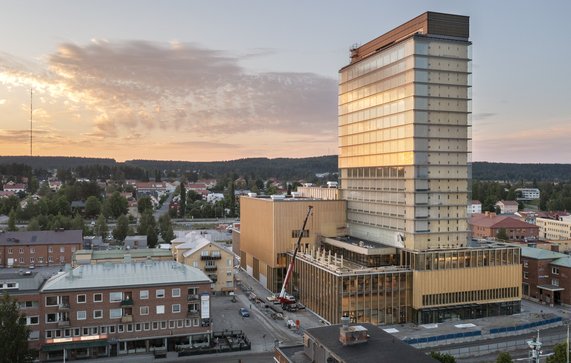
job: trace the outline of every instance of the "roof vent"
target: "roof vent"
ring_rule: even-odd
[[[365,343],[368,341],[368,330],[364,327],[360,325],[350,326],[345,326],[349,324],[344,322],[342,327],[340,327],[339,332],[339,341],[345,346],[353,345]]]

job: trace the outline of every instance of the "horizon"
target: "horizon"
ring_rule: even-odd
[[[363,0],[356,4],[369,10],[358,18],[346,16],[347,5],[340,1],[276,4],[253,0],[248,7],[223,0],[206,3],[134,1],[75,4],[63,1],[35,4],[35,12],[30,13],[27,5],[1,0],[5,10],[0,15],[0,31],[12,35],[2,43],[0,59],[0,155],[30,156],[30,92],[33,88],[33,156],[112,158],[116,160],[188,160],[203,162],[249,158],[301,158],[335,154],[338,149],[337,88],[338,71],[349,63],[350,45],[367,42],[428,10],[470,16],[470,39],[473,43],[472,130],[473,160],[485,162],[529,163],[564,163],[571,158],[568,136],[571,132],[571,119],[566,109],[567,85],[571,78],[565,59],[571,57],[570,47],[552,45],[567,43],[564,16],[571,11],[571,3],[561,0],[545,4],[510,1],[466,3],[437,0],[412,2],[406,7]],[[20,29],[23,18],[30,24],[16,33],[11,29]]]

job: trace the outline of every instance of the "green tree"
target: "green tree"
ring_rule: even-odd
[[[117,220],[116,226],[112,233],[113,233],[113,238],[119,241],[124,241],[129,232],[129,222],[127,217],[125,214],[121,214]]]
[[[566,361],[566,354],[567,346],[566,342],[561,342],[563,343],[556,344],[554,347],[554,354],[548,357],[547,358],[547,363],[565,363]]]
[[[33,194],[37,192],[39,188],[39,184],[38,180],[36,176],[32,176],[28,184],[28,192],[31,194]]]
[[[94,235],[99,236],[101,236],[104,241],[107,237],[109,231],[104,214],[100,214],[94,226]]]
[[[114,218],[118,218],[122,215],[127,214],[128,208],[128,202],[126,198],[122,196],[117,190],[104,202],[104,212],[108,216],[110,216]]]
[[[0,363],[18,363],[31,362],[33,358],[32,352],[28,347],[28,339],[30,332],[25,323],[25,315],[20,313],[16,299],[12,298],[5,292],[0,301],[0,343]]]
[[[27,231],[40,231],[41,229],[41,227],[38,218],[34,217],[29,222],[27,227]]]
[[[503,352],[499,354],[496,360],[496,363],[513,363],[513,360],[511,356],[508,352]]]
[[[93,196],[89,196],[86,201],[85,206],[85,216],[88,218],[94,218],[100,214],[101,212],[101,203],[97,197]]]
[[[179,216],[180,218],[184,218],[185,217],[186,209],[186,189],[184,183],[181,183],[180,186],[180,193],[179,212]]]
[[[509,237],[505,228],[500,228],[497,233],[496,238],[499,240],[505,241],[509,240]]]
[[[9,214],[9,218],[7,228],[8,231],[17,231],[18,229],[16,225],[16,213],[14,209],[12,209]]]
[[[72,219],[71,224],[72,224],[71,228],[74,230],[82,230],[84,235],[88,234],[87,233],[85,224],[83,219],[80,214],[76,214],[74,218]]]
[[[158,242],[158,238],[157,225],[154,217],[151,210],[146,210],[139,219],[139,224],[137,228],[137,234],[143,235],[147,235],[147,243],[150,248],[154,248]]]
[[[456,359],[452,355],[445,353],[435,352],[431,352],[429,355],[433,358],[437,360],[442,363],[456,363]]]
[[[161,238],[167,243],[170,243],[171,240],[174,239],[174,231],[173,231],[171,219],[168,213],[166,213],[159,217],[159,229]]]
[[[63,215],[67,216],[71,215],[71,207],[70,203],[66,197],[62,195],[57,199],[56,204],[57,212]]]
[[[140,198],[139,198],[137,202],[138,212],[142,214],[143,213],[147,210],[153,210],[153,205],[150,197],[148,196],[144,196]]]

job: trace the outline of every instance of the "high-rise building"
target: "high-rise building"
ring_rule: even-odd
[[[351,63],[340,70],[339,101],[339,165],[341,176],[341,198],[347,200],[348,228],[351,236],[394,246],[417,250],[466,246],[469,235],[467,208],[469,201],[470,159],[471,45],[469,38],[469,18],[465,16],[428,12],[361,46],[351,48]]]

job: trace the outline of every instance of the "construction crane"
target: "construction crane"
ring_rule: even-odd
[[[296,256],[298,252],[308,219],[312,211],[313,207],[310,204],[301,229],[299,233],[298,239],[294,251],[293,256],[288,267],[286,274],[281,291],[277,298],[277,299],[283,306],[296,303],[295,298],[286,294],[286,287],[290,279],[293,272]]]

